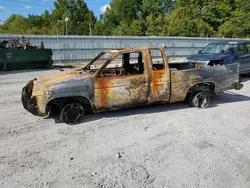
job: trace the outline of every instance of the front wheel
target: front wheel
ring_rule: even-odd
[[[209,104],[210,100],[210,97],[208,92],[200,91],[201,92],[196,92],[191,94],[189,100],[189,102],[190,106],[198,108],[207,108]]]
[[[63,107],[60,114],[60,119],[67,124],[72,125],[80,123],[84,115],[84,108],[82,104],[77,102],[73,102],[65,105]]]

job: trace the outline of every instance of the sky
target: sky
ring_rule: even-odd
[[[24,16],[26,16],[29,14],[38,15],[42,14],[47,9],[50,13],[53,8],[53,4],[54,0],[0,0],[0,22],[2,22],[6,20],[11,14],[20,14]],[[105,11],[105,7],[109,4],[111,0],[85,0],[85,1],[87,5],[94,13],[97,17],[104,11]]]

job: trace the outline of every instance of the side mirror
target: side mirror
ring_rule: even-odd
[[[201,54],[202,50],[200,50],[199,49],[198,54]]]

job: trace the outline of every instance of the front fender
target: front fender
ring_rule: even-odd
[[[48,112],[51,106],[49,105],[53,103],[52,102],[56,101],[56,103],[59,103],[63,101],[68,98],[69,99],[74,99],[82,102],[91,106],[92,109],[94,109],[93,106],[94,108],[93,101],[93,96],[92,96],[88,94],[90,93],[86,92],[80,91],[82,92],[77,92],[63,93],[52,95],[50,99],[47,102],[45,110],[47,114],[47,112]]]
[[[233,57],[228,57],[223,59],[224,64],[230,64],[234,62]]]

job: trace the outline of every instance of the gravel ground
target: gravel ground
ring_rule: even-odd
[[[36,117],[25,111],[20,102],[21,89],[28,80],[56,70],[40,71],[13,71],[0,73],[0,187],[61,187],[68,187],[73,188],[77,187],[134,188],[156,188],[167,187],[180,188],[184,187],[229,188],[250,188],[250,80],[244,78],[244,88],[239,91],[232,90],[221,94],[212,99],[210,108],[201,110],[189,107],[185,102],[173,104],[161,105],[88,115],[80,125],[70,126],[62,123],[58,124],[52,119]]]

